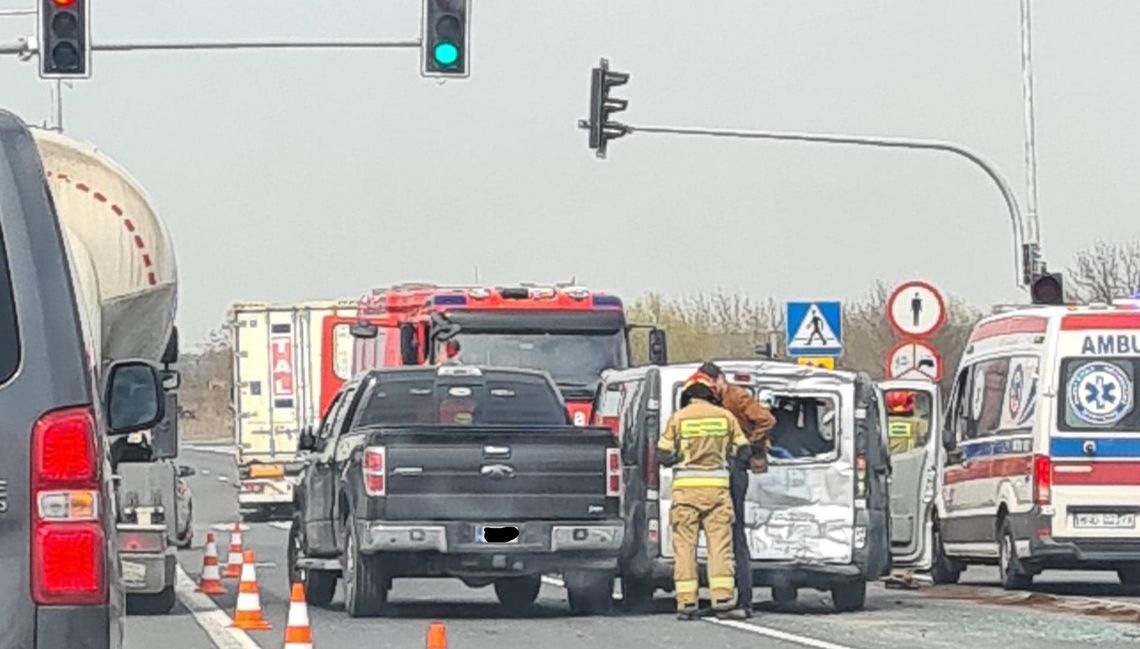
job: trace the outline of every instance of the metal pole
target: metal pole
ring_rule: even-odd
[[[366,49],[389,48],[417,48],[421,46],[421,40],[367,41],[250,41],[206,42],[102,43],[92,43],[91,51],[119,52],[148,51],[219,50],[254,49]]]
[[[1008,183],[993,165],[977,154],[962,146],[942,141],[863,136],[831,135],[786,132],[756,131],[660,126],[636,126],[630,125],[625,127],[628,132],[686,135],[815,143],[841,145],[935,151],[953,154],[966,159],[982,170],[996,186],[1005,201],[1013,231],[1014,241],[1015,277],[1018,285],[1023,286],[1023,276],[1020,272],[1021,245],[1025,238],[1025,225],[1017,200]]]
[[[37,10],[33,9],[28,10],[18,9],[6,9],[4,10],[0,10],[0,17],[30,16],[33,16],[37,14]]]
[[[53,122],[53,128],[57,131],[62,133],[63,129],[63,86],[62,79],[56,79],[54,83]]]
[[[1039,234],[1037,178],[1037,160],[1035,140],[1035,118],[1032,61],[1031,17],[1030,0],[1021,0],[1021,34],[1022,55],[1021,59],[1024,105],[1025,155],[1027,190],[1026,211],[1026,232],[1027,242],[1036,244],[1040,242]]]

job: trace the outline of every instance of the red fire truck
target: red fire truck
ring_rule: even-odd
[[[358,306],[359,323],[352,328],[354,343],[354,373],[367,369],[400,365],[435,364],[454,351],[457,343],[459,363],[533,368],[548,371],[562,391],[575,425],[589,424],[591,404],[603,369],[630,367],[629,333],[634,327],[626,322],[621,298],[570,284],[541,285],[525,284],[513,287],[448,287],[431,284],[406,284],[374,290],[362,298]],[[666,332],[649,326],[650,363],[666,363]]]

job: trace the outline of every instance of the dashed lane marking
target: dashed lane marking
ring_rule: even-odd
[[[233,455],[235,451],[234,446],[222,445],[183,445],[180,449],[208,453],[223,455]]]
[[[217,649],[262,649],[245,631],[229,627],[233,620],[206,595],[196,592],[197,587],[181,566],[177,567],[176,593],[180,601],[189,611]]]
[[[551,586],[561,588],[565,588],[565,584],[562,579],[554,576],[545,576],[545,575],[541,577],[541,582]]]
[[[217,480],[218,482],[227,483],[229,482],[229,478],[226,476],[217,476]]]

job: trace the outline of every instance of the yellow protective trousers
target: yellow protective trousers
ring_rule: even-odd
[[[674,580],[678,610],[690,610],[698,605],[698,592],[699,588],[697,556],[699,530],[703,529],[706,537],[708,554],[707,567],[709,591],[714,609],[731,609],[734,601],[733,505],[729,489],[716,487],[679,487],[673,485],[670,517],[674,558]]]

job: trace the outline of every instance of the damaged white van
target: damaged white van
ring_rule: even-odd
[[[771,587],[776,601],[791,602],[801,587],[830,591],[837,610],[856,610],[864,607],[866,583],[884,577],[891,568],[890,462],[882,401],[878,386],[865,374],[822,370],[784,362],[759,360],[717,362],[730,380],[771,403],[778,422],[771,434],[773,450],[768,473],[751,474],[745,516],[751,552],[754,585]],[[622,510],[628,528],[620,565],[623,599],[632,610],[646,607],[656,590],[672,591],[672,545],[669,526],[671,469],[657,466],[654,449],[662,428],[678,404],[683,382],[697,369],[697,364],[643,367],[605,373],[595,404],[595,425],[610,425],[621,442],[624,471]],[[903,487],[918,494],[920,483]],[[929,553],[918,552],[914,560],[921,561]]]

